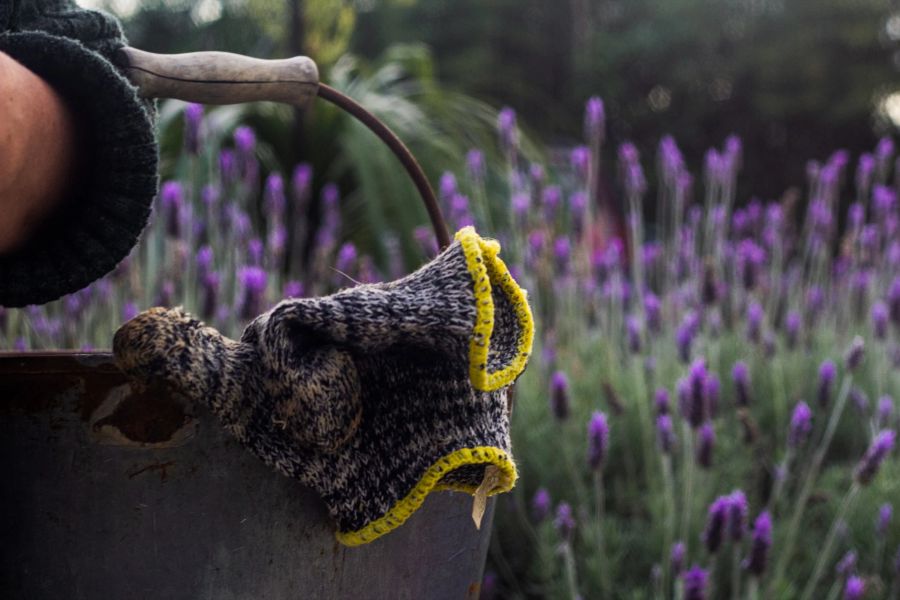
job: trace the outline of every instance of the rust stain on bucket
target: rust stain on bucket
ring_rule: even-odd
[[[184,398],[159,383],[137,391],[129,383],[111,389],[101,404],[95,409],[89,423],[92,436],[97,443],[143,447],[171,447],[183,444],[195,434],[197,423]]]

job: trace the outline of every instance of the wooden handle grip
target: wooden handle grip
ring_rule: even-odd
[[[277,60],[263,60],[226,52],[202,52],[166,55],[151,53],[126,47],[119,51],[117,62],[131,82],[137,86],[141,96],[151,98],[173,98],[205,104],[232,104],[256,101],[271,101],[287,103],[299,107],[305,106],[316,96],[319,83],[317,66],[308,56]]]

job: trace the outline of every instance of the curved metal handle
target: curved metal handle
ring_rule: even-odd
[[[272,101],[285,103],[300,107],[306,106],[316,94],[319,83],[317,66],[309,57],[300,57],[278,60],[265,60],[224,52],[202,52],[166,55],[151,53],[128,47],[121,48],[117,58],[118,65],[139,89],[142,96],[156,98],[173,98],[206,104],[232,104],[256,101]]]
[[[318,70],[314,62],[306,56],[277,60],[263,60],[225,52],[203,52],[167,55],[155,54],[124,46],[118,53],[117,63],[132,83],[138,87],[141,96],[149,98],[173,98],[206,104],[230,104],[257,101],[274,101],[304,108],[316,94],[343,109],[361,122],[381,139],[398,158],[414,183],[426,207],[440,248],[446,248],[451,243],[448,230],[433,190],[418,162],[403,142],[380,120],[352,99],[318,81]]]

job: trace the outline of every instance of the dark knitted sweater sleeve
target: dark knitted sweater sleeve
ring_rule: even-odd
[[[49,83],[64,98],[83,130],[81,169],[67,191],[68,198],[27,243],[14,252],[0,257],[0,306],[13,307],[47,302],[84,287],[113,269],[130,252],[146,223],[157,188],[157,151],[151,107],[138,97],[135,89],[112,64],[116,51],[126,43],[117,20],[101,12],[79,9],[71,0],[0,0],[0,49]]]

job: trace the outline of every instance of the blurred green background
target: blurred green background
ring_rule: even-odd
[[[661,135],[671,133],[697,168],[706,148],[735,132],[743,138],[748,161],[739,183],[742,192],[773,199],[790,186],[804,184],[806,159],[821,159],[838,146],[856,152],[871,149],[878,135],[892,132],[900,118],[900,8],[879,0],[438,0],[199,0],[90,0],[84,4],[109,10],[123,18],[132,45],[152,51],[171,52],[218,49],[266,58],[304,53],[315,58],[327,83],[352,54],[357,68],[370,75],[399,44],[405,44],[406,76],[445,92],[453,91],[495,106],[514,106],[525,129],[550,147],[574,145],[580,138],[582,106],[590,95],[600,95],[606,103],[611,147],[628,138],[650,157]],[[262,127],[284,167],[305,159],[327,164],[337,155],[326,127],[300,137],[300,128]],[[423,158],[430,172],[459,168],[464,157],[459,152]],[[440,132],[461,129],[451,120]],[[493,141],[475,139],[467,142],[484,146]]]

